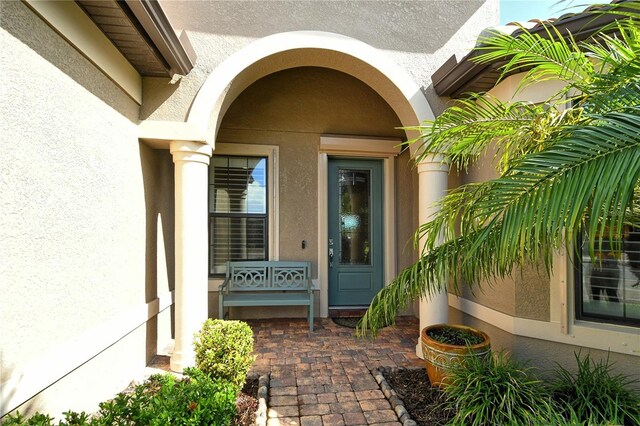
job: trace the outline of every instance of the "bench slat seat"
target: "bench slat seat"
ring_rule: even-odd
[[[240,306],[308,306],[310,331],[313,331],[313,287],[311,277],[311,262],[275,261],[240,261],[236,262],[228,261],[226,279],[219,288],[219,318],[225,318],[225,307]]]
[[[290,305],[294,306],[308,306],[310,302],[307,294],[299,293],[260,293],[254,294],[244,293],[242,294],[229,294],[224,296],[224,306],[286,306]]]

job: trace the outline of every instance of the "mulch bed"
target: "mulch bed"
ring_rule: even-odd
[[[243,388],[238,396],[236,401],[237,415],[233,423],[233,426],[252,426],[255,424],[256,416],[256,411],[258,408],[258,397],[257,399],[259,384],[259,380],[258,376],[249,376]]]
[[[434,426],[445,425],[451,416],[442,406],[443,392],[436,388],[432,388],[426,373],[426,369],[411,369],[394,369],[383,371],[382,374],[389,385],[396,393],[403,403],[412,420],[413,420],[420,426]]]

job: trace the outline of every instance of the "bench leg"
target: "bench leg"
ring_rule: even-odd
[[[311,299],[309,307],[309,322],[310,332],[313,332],[313,319],[314,321],[313,308],[314,304],[313,295],[311,295]]]

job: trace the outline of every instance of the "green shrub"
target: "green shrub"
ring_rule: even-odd
[[[228,426],[236,415],[236,387],[228,382],[213,379],[195,368],[186,368],[184,379],[178,379],[170,374],[152,376],[144,383],[135,387],[131,393],[120,393],[112,400],[101,403],[99,413],[91,419],[86,413],[65,412],[65,419],[59,422],[57,426],[164,426],[168,425],[185,426]],[[4,425],[55,426],[54,418],[38,413],[27,420],[18,413],[16,416],[8,416]]]
[[[236,412],[236,388],[231,384],[221,380],[215,380],[195,368],[187,368],[184,373],[187,377],[181,380],[170,374],[152,376],[144,385],[136,387],[133,393],[128,395],[123,393],[119,394],[114,400],[100,404],[100,410],[99,415],[104,425],[147,425],[151,426],[172,425],[199,425],[206,426],[210,425],[223,426],[229,425]]]
[[[6,416],[3,420],[4,421],[3,426],[15,426],[19,425],[32,426],[48,426],[53,425],[53,420],[50,416],[39,413],[34,414],[33,416],[28,419],[18,412],[14,415],[10,414]]]
[[[3,426],[14,426],[18,425],[25,426],[56,426],[55,419],[47,415],[37,412],[32,416],[27,419],[18,412],[14,415],[8,415],[4,420]],[[103,426],[99,419],[91,419],[87,413],[83,412],[80,413],[71,411],[64,412],[65,418],[56,424],[59,426]]]
[[[470,357],[462,363],[453,365],[450,370],[450,383],[444,387],[447,408],[455,414],[449,424],[456,425],[530,425],[549,424],[548,414],[554,412],[549,392],[543,384],[532,373],[530,368],[525,368],[501,352],[489,357]]]
[[[556,378],[551,387],[555,398],[564,412],[570,410],[570,414],[576,417],[579,421],[591,424],[623,424],[636,425],[640,424],[640,396],[628,387],[635,382],[624,375],[612,375],[613,363],[610,363],[608,358],[597,362],[590,359],[589,353],[582,357],[578,352],[575,356],[577,363],[577,371],[575,375],[560,365],[554,370]]]
[[[196,365],[200,370],[214,378],[219,378],[232,383],[241,389],[246,379],[247,374],[254,360],[253,351],[253,332],[246,323],[239,321],[230,321],[209,319],[204,323],[200,332],[196,333],[194,342],[196,358]]]

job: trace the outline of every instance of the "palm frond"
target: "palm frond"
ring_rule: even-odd
[[[622,111],[630,105],[640,105],[640,59],[639,55],[640,49],[640,27],[626,27],[618,22],[618,33],[614,36],[602,35],[599,39],[590,44],[585,44],[585,54],[593,60],[598,66],[592,82],[589,86],[584,88],[583,96],[589,112]]]
[[[479,63],[491,63],[497,61],[507,61],[501,68],[502,74],[501,79],[513,73],[526,71],[527,73],[521,84],[524,85],[553,79],[580,86],[588,83],[594,71],[594,67],[571,36],[566,39],[551,25],[543,23],[547,38],[522,28],[523,32],[516,37],[500,32],[494,32],[491,36],[481,39],[481,46],[475,49],[483,53],[472,59]]]
[[[482,62],[504,61],[503,76],[515,72],[526,72],[522,85],[553,79],[564,81],[566,85],[542,104],[505,103],[485,94],[473,94],[435,119],[418,128],[422,133],[418,160],[437,152],[454,164],[464,167],[492,148],[496,149],[500,158],[500,176],[492,180],[464,185],[448,193],[436,206],[436,213],[418,229],[413,240],[420,250],[420,257],[416,263],[403,271],[375,297],[359,326],[361,335],[374,335],[413,299],[443,291],[448,284],[455,291],[463,284],[474,288],[491,279],[510,275],[515,268],[527,264],[543,265],[551,270],[553,251],[574,241],[580,229],[584,230],[592,259],[602,239],[621,240],[627,226],[640,227],[640,29],[637,24],[640,13],[640,2],[624,2],[626,15],[636,19],[616,21],[612,34],[598,34],[598,38],[577,44],[570,36],[563,38],[553,26],[546,26],[546,38],[523,30],[517,38],[502,33],[484,41],[478,60]],[[615,14],[621,10],[612,6]]]
[[[497,179],[464,186],[447,195],[440,203],[441,209],[431,220],[420,227],[415,239],[424,242],[420,259],[404,271],[375,297],[360,326],[360,333],[376,334],[379,325],[389,321],[414,298],[430,295],[442,290],[447,275],[454,290],[463,282],[472,287],[490,278],[508,276],[515,266],[540,260],[550,269],[553,251],[575,238],[575,232],[583,225],[588,229],[589,245],[593,256],[598,235],[620,240],[629,217],[625,213],[631,205],[640,176],[640,107],[636,107],[635,114],[613,113],[609,115],[592,117],[592,126],[567,129],[564,138],[543,151],[525,156],[518,164]],[[455,223],[460,218],[460,236],[456,236]]]
[[[416,158],[417,163],[430,153],[444,153],[445,160],[463,169],[471,162],[475,160],[491,146],[495,147],[501,157],[499,164],[500,169],[506,169],[512,158],[516,158],[524,153],[542,149],[542,144],[557,127],[567,123],[573,123],[579,118],[575,111],[563,111],[551,105],[516,102],[509,104],[502,103],[491,95],[485,94],[472,96],[449,108],[434,121],[426,121],[424,125],[411,128],[420,131],[422,136],[410,142],[421,144],[421,153]]]

